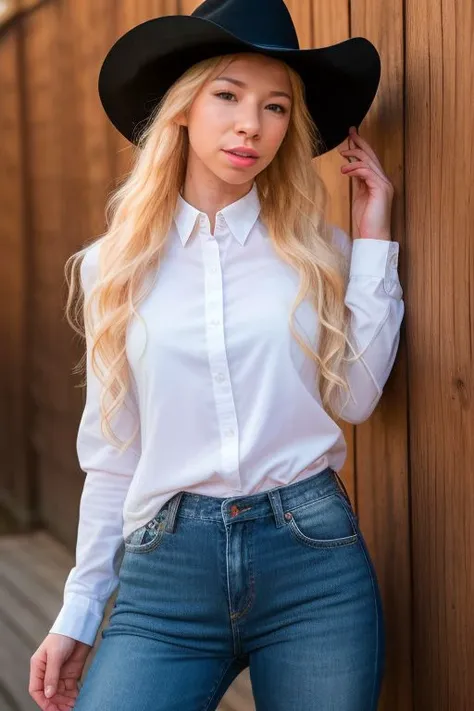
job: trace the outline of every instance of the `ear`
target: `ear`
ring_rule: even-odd
[[[178,125],[187,126],[187,118],[184,113],[182,114],[180,114],[174,119],[175,121]]]

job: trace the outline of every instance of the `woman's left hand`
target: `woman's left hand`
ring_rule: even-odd
[[[341,172],[355,178],[352,203],[352,218],[358,229],[358,233],[361,238],[369,238],[391,240],[391,211],[394,188],[385,174],[375,153],[368,143],[357,133],[355,127],[351,127],[348,140],[349,149],[339,149],[340,154],[346,158],[353,157],[357,160],[341,167]]]

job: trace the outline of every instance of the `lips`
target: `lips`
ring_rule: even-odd
[[[260,158],[254,156],[248,155],[247,156],[239,155],[236,152],[228,150],[222,150],[227,156],[227,161],[232,165],[237,168],[249,168],[255,165]]]
[[[241,157],[252,158],[259,158],[258,154],[254,151],[250,149],[231,149],[224,151]]]

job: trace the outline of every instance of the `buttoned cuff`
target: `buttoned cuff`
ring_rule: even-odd
[[[350,276],[364,276],[384,278],[387,277],[393,279],[393,271],[397,271],[398,263],[399,243],[391,240],[383,240],[368,238],[358,238],[353,240],[351,264],[350,267]]]
[[[351,261],[350,268],[350,277],[357,277],[376,278],[383,279],[384,287],[387,294],[400,296],[401,289],[399,281],[398,268],[399,242],[391,240],[387,240],[367,238],[357,238],[353,240]]]

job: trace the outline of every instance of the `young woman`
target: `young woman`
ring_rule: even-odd
[[[81,500],[76,559],[65,586],[64,604],[48,636],[32,657],[30,693],[44,711],[174,711],[214,710],[233,679],[248,665],[257,711],[374,711],[379,697],[385,658],[384,620],[377,577],[351,502],[337,473],[346,459],[346,445],[337,418],[356,424],[367,419],[377,404],[396,357],[404,308],[397,270],[398,244],[389,238],[393,188],[373,150],[355,129],[373,101],[379,78],[378,52],[362,37],[327,48],[300,51],[289,13],[281,0],[244,0],[206,1],[190,16],[157,19],[135,27],[114,45],[101,68],[99,96],[113,124],[138,147],[132,172],[111,200],[107,233],[73,256],[67,313],[74,328],[83,305],[87,351],[87,395],[77,441],[80,466],[87,475]],[[353,220],[360,235],[354,240],[325,220],[325,190],[311,159],[344,142],[350,139],[342,172],[354,178]],[[111,594],[118,587],[116,603],[80,692],[79,681]],[[78,270],[85,301],[75,302]]]

